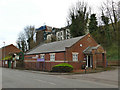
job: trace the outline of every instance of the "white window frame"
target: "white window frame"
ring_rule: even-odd
[[[78,61],[78,53],[72,53],[72,60],[74,61]]]
[[[55,53],[51,53],[50,56],[50,61],[55,61]]]
[[[45,59],[45,54],[40,54],[40,58],[42,59]]]
[[[5,64],[8,64],[8,61],[5,61]]]

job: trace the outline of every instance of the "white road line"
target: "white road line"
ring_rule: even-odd
[[[44,83],[48,83],[53,85],[57,85],[54,83],[42,80],[36,79],[33,80],[39,81]]]

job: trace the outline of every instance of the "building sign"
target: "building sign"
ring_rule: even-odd
[[[44,62],[46,60],[38,58],[37,61],[38,62]]]

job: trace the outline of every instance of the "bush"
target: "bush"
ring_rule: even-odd
[[[67,63],[63,63],[56,65],[52,67],[52,72],[71,72],[73,70],[73,66]]]

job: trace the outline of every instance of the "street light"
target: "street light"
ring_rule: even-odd
[[[4,51],[4,58],[5,60],[5,42],[3,42],[4,44],[3,53]],[[4,65],[4,61],[3,62],[3,67]]]

